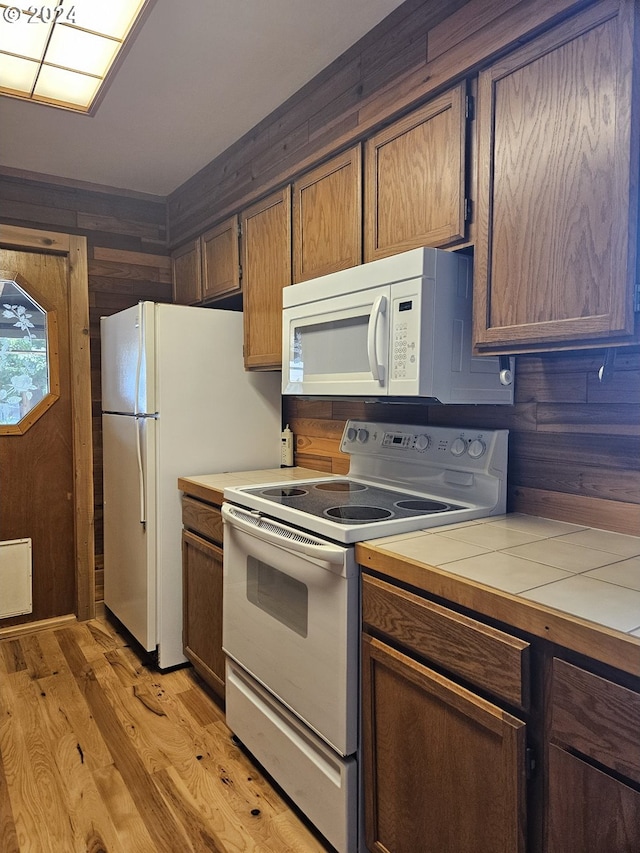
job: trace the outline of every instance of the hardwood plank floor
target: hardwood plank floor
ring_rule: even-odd
[[[322,853],[328,849],[232,739],[222,711],[190,667],[163,674],[145,665],[114,626],[103,618],[0,641],[0,853],[276,853]]]

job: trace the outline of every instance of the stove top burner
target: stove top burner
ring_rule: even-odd
[[[422,513],[426,512],[431,513],[443,512],[454,508],[450,504],[428,499],[413,499],[409,500],[401,500],[396,502],[395,506],[399,508]]]
[[[262,494],[267,497],[284,498],[294,498],[308,494],[307,490],[297,487],[274,487],[262,491]]]
[[[380,507],[374,507],[363,505],[344,505],[327,508],[323,514],[338,522],[347,524],[354,521],[363,522],[367,522],[383,520],[390,518],[395,514],[391,511]]]
[[[328,479],[292,485],[284,484],[248,489],[247,492],[267,501],[295,509],[307,514],[329,520],[342,526],[367,524],[394,519],[406,519],[454,510],[462,507],[415,493],[391,490],[380,486],[347,479]]]
[[[315,489],[323,491],[344,492],[354,492],[368,489],[366,485],[354,482],[346,481],[330,481],[326,483],[319,483],[314,486]]]

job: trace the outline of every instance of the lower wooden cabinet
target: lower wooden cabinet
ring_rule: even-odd
[[[508,713],[500,704],[525,711],[529,700],[529,643],[435,603],[422,596],[365,573],[362,579],[362,695],[365,825],[366,844],[371,853],[522,853],[526,850],[527,745],[525,720]]]
[[[640,679],[534,636],[518,636],[518,628],[491,623],[490,616],[469,612],[447,602],[431,600],[428,594],[364,571],[362,575],[362,704],[363,782],[366,847],[372,853],[608,853],[640,853]]]
[[[547,853],[637,853],[640,848],[640,792],[589,763],[552,744],[549,748],[548,763],[548,842],[546,848]]]
[[[560,659],[554,657],[551,663],[548,763],[546,782],[547,822],[548,833],[546,853],[637,853],[640,849],[640,693]]]
[[[365,825],[367,848],[374,853],[455,853],[525,853],[525,749],[525,723],[459,685],[373,637],[363,635],[363,714]]]
[[[225,657],[222,650],[223,554],[222,545],[222,523],[219,508],[185,496],[183,506],[182,556],[183,564],[183,646],[184,654],[207,684],[223,699],[225,692]],[[204,537],[219,538],[219,544]]]

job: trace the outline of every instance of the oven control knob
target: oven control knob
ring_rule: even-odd
[[[369,431],[366,429],[358,429],[357,434],[357,438],[358,442],[362,443],[366,443],[369,438]]]
[[[430,436],[426,434],[419,434],[416,439],[415,446],[416,450],[421,451],[425,451],[430,446],[431,442]]]
[[[480,439],[474,439],[470,444],[468,449],[468,453],[471,458],[476,459],[481,457],[486,451],[486,446],[484,442]]]
[[[453,442],[451,446],[450,451],[453,455],[457,457],[461,456],[465,453],[467,445],[465,441],[461,438],[456,438]]]
[[[356,439],[357,432],[355,428],[351,427],[349,427],[346,433],[346,437],[347,441],[352,442]]]

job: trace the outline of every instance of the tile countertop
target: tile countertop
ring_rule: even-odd
[[[631,673],[640,677],[640,538],[529,515],[514,513],[358,543],[356,553],[359,564],[475,611]]]
[[[186,493],[210,502],[221,504],[223,500],[223,492],[226,487],[259,485],[264,483],[279,482],[286,482],[292,480],[334,476],[328,473],[301,467],[277,468],[254,470],[239,472],[225,472],[207,475],[185,476],[178,478],[178,489]]]

